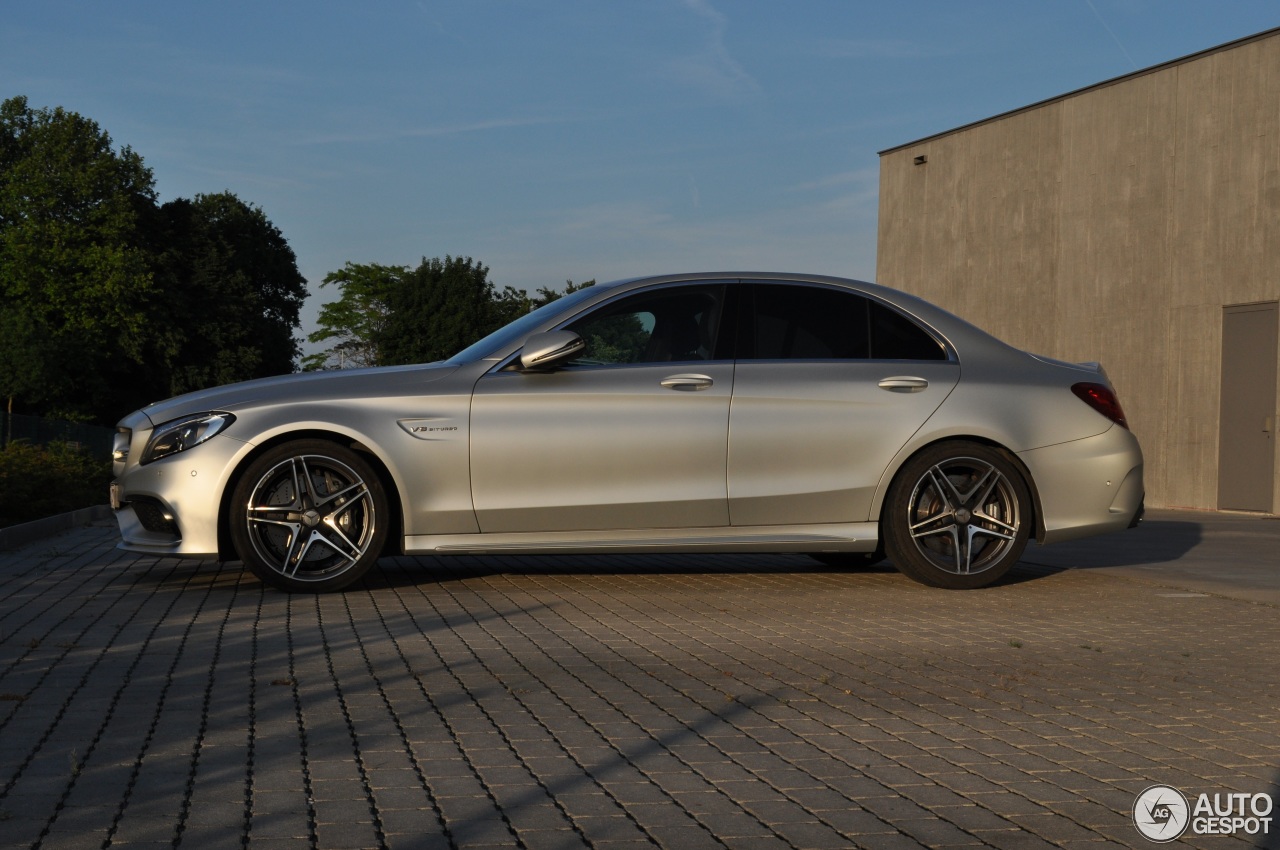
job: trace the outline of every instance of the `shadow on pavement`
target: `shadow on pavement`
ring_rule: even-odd
[[[1204,534],[1201,522],[1157,519],[1145,521],[1136,528],[1094,537],[1041,546],[1032,542],[1022,557],[1021,564],[1062,569],[1073,568],[1094,568],[1166,563],[1179,560],[1203,542]]]
[[[366,587],[400,587],[431,582],[447,582],[499,575],[602,576],[631,575],[730,575],[819,573],[824,574],[867,573],[895,573],[894,568],[886,562],[867,567],[845,568],[825,566],[803,554],[748,554],[663,554],[555,555],[427,555],[384,557],[364,579]]]

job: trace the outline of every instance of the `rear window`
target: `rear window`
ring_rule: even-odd
[[[872,303],[869,320],[871,343],[871,358],[885,360],[946,360],[946,350],[933,336],[907,317],[879,303]]]
[[[864,359],[868,356],[867,323],[867,301],[861,297],[831,289],[803,286],[763,285],[754,287],[754,310],[748,323],[751,330],[748,357],[756,359]]]
[[[932,335],[909,318],[860,294],[821,286],[777,284],[756,284],[748,289],[743,300],[737,354],[738,359],[779,360],[791,359],[840,360],[850,359],[915,360],[946,360],[946,350]]]

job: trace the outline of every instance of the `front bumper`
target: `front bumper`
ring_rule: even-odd
[[[154,555],[206,559],[219,558],[218,520],[223,495],[239,459],[253,448],[249,444],[219,435],[187,451],[141,466],[131,459],[117,465],[117,478],[112,483],[111,499],[122,538],[119,549]],[[148,434],[135,432],[130,456],[138,457]]]

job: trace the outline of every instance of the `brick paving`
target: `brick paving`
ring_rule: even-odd
[[[1093,571],[1026,567],[988,591],[950,592],[921,587],[887,569],[831,571],[802,556],[459,557],[386,559],[364,585],[343,595],[290,597],[265,588],[236,565],[198,564],[119,553],[113,528],[90,527],[0,555],[0,848],[194,847],[439,848],[839,848],[990,847],[1002,849],[1144,847],[1128,815],[1138,791],[1161,782],[1187,792],[1269,792],[1280,800],[1280,621],[1274,606]],[[1182,847],[1251,847],[1258,838],[1186,835]]]

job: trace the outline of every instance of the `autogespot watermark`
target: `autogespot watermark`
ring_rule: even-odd
[[[1253,836],[1270,834],[1274,804],[1268,793],[1215,792],[1199,794],[1193,803],[1178,789],[1165,785],[1153,785],[1137,796],[1132,811],[1133,821],[1140,834],[1152,842],[1164,843],[1176,840],[1188,831],[1196,835],[1234,835],[1241,833]]]

